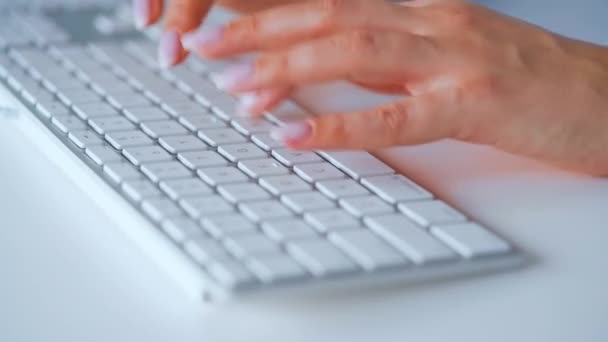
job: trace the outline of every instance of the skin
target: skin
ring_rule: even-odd
[[[225,58],[252,52],[258,53],[252,63],[235,67],[218,76],[227,90],[237,94],[257,94],[334,80],[346,80],[379,91],[407,95],[397,102],[355,113],[330,113],[288,125],[280,135],[288,146],[295,149],[374,149],[387,146],[419,144],[447,138],[493,146],[503,150],[528,156],[570,169],[597,175],[608,175],[608,48],[569,39],[477,5],[457,0],[418,0],[397,5],[378,0],[311,0],[269,8],[243,16],[221,28],[221,37],[193,48],[203,58]],[[271,106],[266,101],[252,106],[254,115]],[[263,102],[262,95],[253,99]]]

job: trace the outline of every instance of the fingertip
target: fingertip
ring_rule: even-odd
[[[309,121],[299,121],[295,122],[291,122],[281,126],[277,127],[270,131],[270,136],[274,139],[287,145],[288,146],[296,148],[301,145],[308,141],[312,136],[313,131],[313,127]]]
[[[189,32],[184,34],[181,41],[183,46],[186,50],[199,52],[203,54],[210,47],[217,44],[222,40],[225,30],[223,25],[206,25],[195,31]]]
[[[161,36],[158,51],[158,57],[159,63],[162,68],[167,68],[177,63],[184,58],[184,54],[182,46],[180,42],[179,35],[177,32],[170,30],[165,30]]]
[[[133,0],[132,4],[133,8],[133,17],[134,23],[137,29],[142,29],[149,25],[151,19],[152,9],[152,5],[151,0]]]

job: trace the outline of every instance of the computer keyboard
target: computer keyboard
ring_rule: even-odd
[[[210,73],[224,68],[227,62],[212,62],[190,57],[183,65],[167,70],[158,68],[154,43],[144,38],[76,44],[48,18],[41,20],[51,22],[36,37],[8,40],[0,57],[0,80],[29,107],[41,122],[77,156],[150,221],[151,229],[159,229],[213,286],[213,293],[205,293],[208,298],[250,293],[261,289],[299,287],[313,283],[358,281],[386,276],[412,280],[497,269],[519,264],[519,254],[510,243],[458,211],[369,153],[362,151],[292,151],[270,138],[269,131],[272,127],[310,114],[294,102],[286,102],[257,122],[235,115],[236,99],[216,88],[209,78]]]

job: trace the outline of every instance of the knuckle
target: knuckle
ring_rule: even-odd
[[[402,102],[397,102],[380,108],[377,114],[378,115],[383,126],[383,130],[386,138],[389,143],[399,142],[401,136],[406,126],[406,122],[408,121],[408,113],[409,109],[407,104]]]
[[[253,15],[244,17],[240,20],[234,21],[228,24],[225,29],[227,34],[236,35],[241,35],[245,34],[250,35],[254,34],[258,32],[260,28],[260,21],[258,15]]]

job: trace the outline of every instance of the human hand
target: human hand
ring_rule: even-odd
[[[417,144],[448,138],[489,145],[586,172],[608,174],[608,54],[606,48],[573,40],[550,33],[540,28],[463,1],[449,0],[417,0],[398,5],[379,0],[316,0],[267,10],[239,18],[225,26],[185,36],[183,42],[205,58],[223,58],[250,52],[261,52],[254,60],[231,68],[216,76],[217,84],[234,93],[245,94],[247,107],[258,113],[268,89],[284,88],[333,80],[347,80],[375,90],[410,95],[399,101],[366,111],[326,115],[283,126],[274,134],[294,149],[372,149],[386,146]]]

